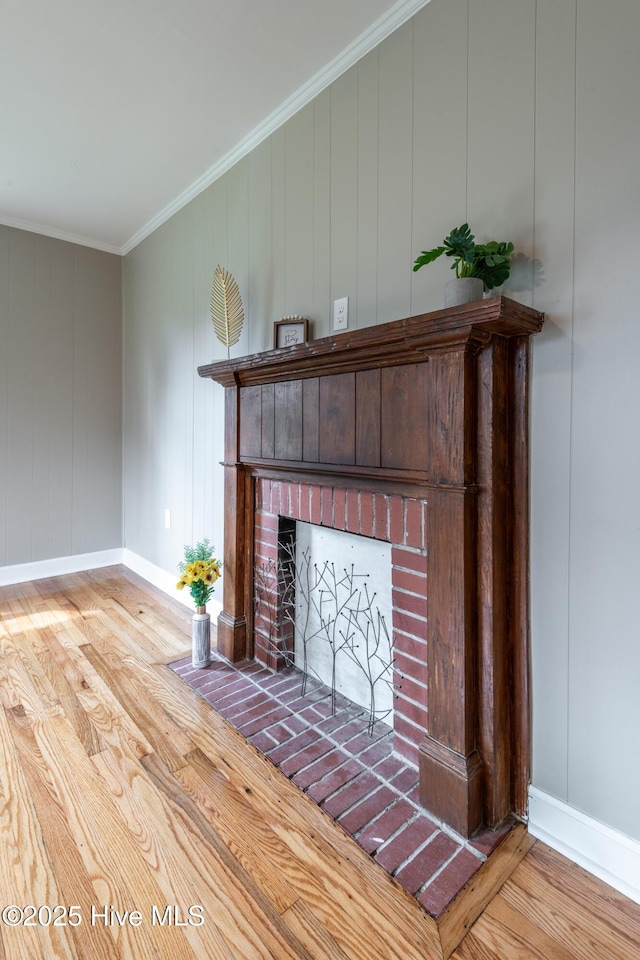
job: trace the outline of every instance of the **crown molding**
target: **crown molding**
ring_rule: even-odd
[[[430,0],[399,0],[391,9],[357,37],[354,41],[281,104],[232,149],[219,160],[121,246],[60,230],[44,224],[8,217],[0,214],[0,224],[113,254],[124,256],[231,168],[344,73],[430,2]]]
[[[149,235],[219,178],[356,63],[431,1],[429,0],[400,0],[389,11],[362,33],[346,48],[297,90],[231,150],[218,161],[128,240],[119,251],[124,256]]]
[[[94,239],[74,234],[42,224],[9,217],[0,214],[0,225],[6,226],[82,246],[117,255],[123,255],[123,248]]]

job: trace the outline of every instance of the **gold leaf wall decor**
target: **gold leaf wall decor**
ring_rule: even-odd
[[[214,273],[210,304],[211,317],[216,337],[226,346],[230,357],[230,346],[236,344],[240,337],[244,320],[243,306],[238,286],[231,273],[218,265]]]

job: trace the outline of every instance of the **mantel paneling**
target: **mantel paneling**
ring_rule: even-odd
[[[200,373],[240,392],[239,448],[241,461],[252,463],[259,461],[299,462],[400,471],[421,476],[421,482],[455,485],[474,483],[473,416],[475,366],[470,359],[495,336],[505,341],[540,329],[541,314],[503,298],[493,299],[360,330],[282,350],[277,350],[198,368]]]
[[[356,463],[355,383],[355,373],[345,373],[320,377],[319,392],[319,458],[321,462],[347,465]]]

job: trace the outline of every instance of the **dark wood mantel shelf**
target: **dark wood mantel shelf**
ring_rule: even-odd
[[[223,611],[218,622],[219,649],[232,662],[253,655],[252,583],[256,484],[265,478],[314,484],[322,488],[367,490],[382,498],[401,497],[420,501],[425,518],[423,554],[427,578],[426,659],[429,701],[422,706],[428,722],[419,746],[421,798],[426,807],[467,837],[483,823],[492,828],[510,813],[525,813],[529,772],[528,645],[528,398],[529,336],[542,328],[543,315],[504,297],[495,298],[345,333],[296,346],[199,366],[198,373],[225,386],[225,526]]]
[[[379,367],[423,361],[427,352],[450,349],[465,339],[484,341],[494,335],[509,337],[533,334],[541,330],[543,315],[503,296],[493,298],[331,336],[307,343],[199,366],[198,373],[202,378],[210,378],[226,387],[245,386],[359,370],[365,364],[369,367]]]

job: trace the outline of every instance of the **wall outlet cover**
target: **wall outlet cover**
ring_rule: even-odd
[[[348,327],[348,297],[338,299],[334,300],[334,307],[333,330],[338,331],[346,330]]]

